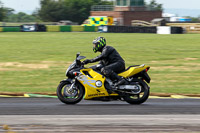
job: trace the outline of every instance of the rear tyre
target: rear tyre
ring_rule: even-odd
[[[58,99],[62,102],[66,104],[75,104],[81,101],[83,97],[85,92],[84,89],[80,84],[81,83],[78,83],[74,84],[73,90],[72,87],[72,83],[66,82],[62,82],[58,85],[57,89],[57,93]]]
[[[148,99],[150,91],[148,85],[143,81],[139,81],[137,82],[133,82],[134,84],[137,83],[141,88],[141,92],[138,94],[130,94],[128,93],[124,95],[126,96],[123,96],[123,99],[130,104],[141,104],[143,103]]]

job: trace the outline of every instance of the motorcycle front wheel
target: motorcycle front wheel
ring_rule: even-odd
[[[75,104],[81,101],[84,95],[84,88],[78,83],[75,84],[67,82],[62,82],[58,85],[57,89],[57,93],[58,99],[62,102],[66,104]]]
[[[136,82],[133,83],[137,83],[141,88],[141,92],[138,94],[133,94],[127,93],[123,98],[124,100],[130,104],[141,104],[145,102],[148,98],[149,97],[149,93],[150,93],[148,85],[143,81],[140,81]]]

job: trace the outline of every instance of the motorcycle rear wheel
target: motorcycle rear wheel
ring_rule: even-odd
[[[142,90],[141,93],[137,94],[130,94],[128,93],[124,95],[126,96],[123,96],[123,99],[130,104],[141,104],[143,103],[148,99],[150,91],[148,85],[143,81],[138,81],[137,83],[141,86]]]
[[[58,99],[62,102],[66,104],[75,104],[81,101],[83,97],[85,92],[84,93],[84,89],[79,83],[75,84],[75,86],[76,88],[70,91],[69,90],[71,89],[69,89],[72,84],[68,82],[62,82],[58,85],[57,89],[57,93]]]

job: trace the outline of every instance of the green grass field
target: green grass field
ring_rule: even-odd
[[[55,92],[60,80],[65,79],[65,71],[67,67],[74,59],[76,53],[80,51],[82,55],[92,58],[98,55],[98,53],[93,53],[92,48],[92,40],[98,36],[104,36],[107,40],[107,44],[115,47],[126,61],[126,66],[141,64],[147,64],[151,66],[149,73],[152,79],[151,85],[151,92],[172,93],[186,93],[193,94],[200,93],[200,36],[199,34],[162,35],[152,34],[143,34],[99,33],[64,33],[60,32],[44,33],[8,33],[2,32],[0,35],[0,92]]]

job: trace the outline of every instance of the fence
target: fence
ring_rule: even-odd
[[[98,26],[100,27],[92,26],[87,26],[69,25],[64,26],[52,25],[25,25],[21,26],[16,26],[4,27],[0,27],[0,32],[38,32],[95,32],[99,31],[99,32],[124,33],[157,33],[158,30],[156,26],[147,27],[133,26]],[[183,33],[183,28],[181,27],[170,27],[170,33],[173,34],[179,34]]]
[[[12,26],[0,27],[0,32],[21,32],[19,31],[26,32],[96,32],[98,31],[98,27],[96,26],[87,26],[71,25],[62,26],[54,25],[32,25],[28,24],[30,25],[16,26]]]
[[[181,27],[185,29],[186,33],[200,33],[200,23],[167,23],[168,26],[176,26]]]
[[[46,26],[47,28],[47,32],[96,32],[98,31],[98,27],[96,26],[82,26],[74,25],[60,26],[56,26],[48,25]]]
[[[159,28],[155,26],[148,27],[144,26],[146,27],[136,26],[100,26],[99,28],[99,32],[103,32],[118,33],[158,33]],[[169,26],[166,28],[170,29],[169,32],[170,30],[169,34],[182,34],[183,32],[183,28],[181,27],[171,27]],[[166,26],[162,26],[160,27],[164,27]]]
[[[39,24],[46,25],[57,25],[58,22],[0,22],[0,26],[5,26],[3,27],[8,26],[15,26],[28,25],[26,24],[31,25]]]
[[[0,27],[0,32],[20,32],[21,30],[22,29],[18,26],[11,26],[9,27]]]
[[[60,26],[55,26],[50,25],[46,26],[46,31],[49,32],[59,32],[60,30]]]
[[[101,32],[105,32],[118,33],[156,33],[157,31],[156,27],[154,26],[155,27],[151,26],[153,27],[147,27],[131,26],[100,26],[99,29]]]

